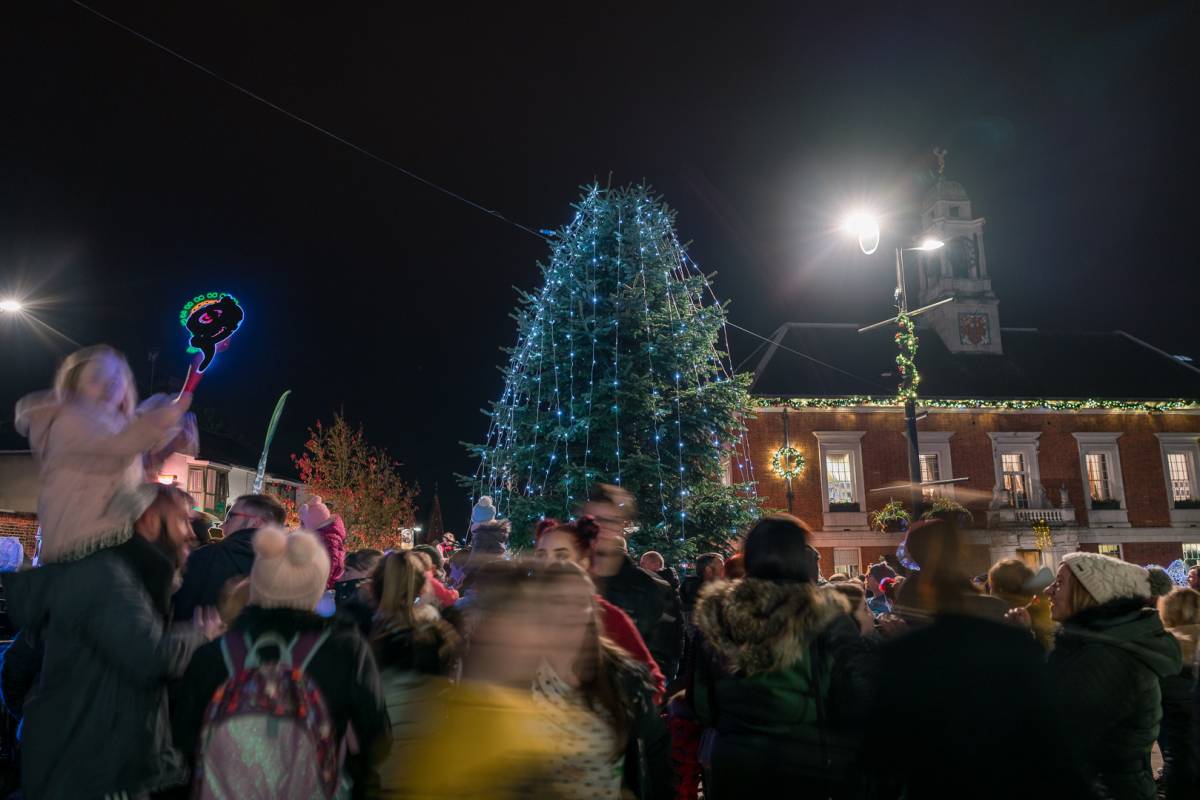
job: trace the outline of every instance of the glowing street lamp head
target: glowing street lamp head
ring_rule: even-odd
[[[15,299],[4,299],[0,301],[0,312],[15,313],[20,313],[23,309],[23,304],[19,301]]]
[[[938,249],[944,246],[944,241],[931,237],[922,240],[916,249],[922,251],[930,251]]]
[[[860,248],[865,255],[872,255],[878,248],[880,239],[880,228],[877,220],[871,213],[859,211],[854,213],[847,217],[843,225],[845,231],[857,237]]]

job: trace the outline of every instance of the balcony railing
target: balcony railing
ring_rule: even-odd
[[[1074,508],[1051,508],[1039,509],[1002,507],[988,511],[989,523],[993,526],[1030,526],[1043,519],[1049,526],[1072,526],[1077,524]]]

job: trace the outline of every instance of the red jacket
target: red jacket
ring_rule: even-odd
[[[620,608],[610,603],[597,594],[595,599],[600,610],[604,635],[623,649],[636,661],[646,665],[655,686],[655,703],[661,704],[664,696],[665,688],[665,677],[649,651],[642,636],[629,616]]]
[[[346,531],[342,518],[338,515],[333,515],[315,531],[324,544],[330,559],[330,571],[326,589],[332,589],[335,583],[343,577],[345,569],[346,545],[345,547]]]
[[[459,598],[459,594],[456,590],[449,588],[436,578],[432,570],[425,573],[425,576],[433,592],[439,606],[443,609],[451,607]]]

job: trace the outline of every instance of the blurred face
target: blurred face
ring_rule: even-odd
[[[640,566],[644,569],[656,573],[664,569],[664,563],[661,557],[654,554],[645,554],[640,561]]]
[[[1187,578],[1188,586],[1193,589],[1200,590],[1200,567],[1193,567],[1189,572]]]
[[[565,663],[573,663],[582,649],[589,631],[589,626],[595,613],[593,597],[589,587],[580,580],[561,579],[550,582],[545,588],[539,615],[545,625],[548,654],[557,656],[556,660]]]
[[[189,551],[189,542],[192,537],[188,507],[180,500],[163,505],[156,504],[140,517],[134,527],[138,534],[155,545],[159,551],[163,553],[176,569],[182,568],[187,559]]]
[[[1070,596],[1075,579],[1069,568],[1066,564],[1061,564],[1056,575],[1056,579],[1046,590],[1046,594],[1051,600],[1051,615],[1053,620],[1061,622],[1069,618],[1073,613]]]
[[[594,517],[601,531],[601,537],[608,536],[624,536],[627,517],[614,503],[590,501],[583,507],[583,514]]]
[[[123,366],[117,358],[106,355],[91,360],[84,368],[76,391],[77,395],[88,402],[110,411],[115,411],[126,396],[129,388]]]
[[[560,529],[548,531],[542,535],[535,546],[534,557],[538,559],[550,561],[565,561],[575,563],[585,568],[590,566],[589,560],[585,559],[577,547],[574,536],[567,532]]]
[[[623,539],[602,533],[593,553],[593,560],[590,571],[598,577],[610,577],[618,574],[623,563],[626,550],[622,545]]]
[[[528,690],[543,652],[544,633],[535,616],[535,604],[525,597],[502,609],[488,614],[482,619],[472,635],[471,647],[464,664],[465,675],[471,679],[491,681]]]
[[[854,614],[856,622],[858,623],[862,635],[867,636],[874,632],[874,618],[865,601],[858,604]]]
[[[222,531],[226,536],[242,530],[262,528],[270,522],[255,510],[242,503],[235,503],[230,509],[222,526]]]

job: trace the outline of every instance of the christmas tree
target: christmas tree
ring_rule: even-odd
[[[731,374],[724,335],[725,309],[714,296],[708,277],[688,257],[674,230],[674,212],[644,186],[616,189],[587,187],[571,222],[553,234],[549,264],[539,264],[545,281],[540,293],[522,293],[516,314],[518,343],[510,350],[504,392],[488,413],[491,423],[486,443],[472,447],[480,465],[470,485],[475,496],[491,494],[501,516],[511,519],[516,542],[527,542],[534,523],[543,516],[570,518],[596,482],[618,484],[636,496],[640,520],[631,545],[677,557],[723,548],[757,515],[758,506],[741,418],[748,406],[748,377]]]

